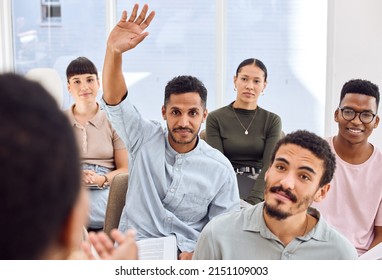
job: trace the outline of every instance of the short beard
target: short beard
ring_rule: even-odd
[[[188,141],[181,141],[177,140],[172,132],[172,131],[169,130],[169,134],[171,138],[175,143],[180,144],[189,144],[193,142],[197,136],[197,133],[192,135],[194,136]]]
[[[293,214],[279,210],[275,207],[270,206],[269,204],[265,202],[264,205],[264,209],[267,215],[278,220],[284,220],[291,216]]]

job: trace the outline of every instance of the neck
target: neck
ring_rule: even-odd
[[[241,102],[238,100],[237,100],[232,104],[233,108],[237,109],[254,110],[258,107],[256,102],[248,103]]]
[[[182,154],[187,153],[191,151],[196,147],[198,139],[197,137],[189,143],[185,144],[178,143],[174,141],[170,135],[168,135],[168,140],[171,147],[177,152]]]
[[[98,103],[84,104],[82,103],[78,104],[76,103],[73,108],[72,110],[74,117],[78,123],[84,124],[88,121],[94,117],[98,110]]]
[[[361,142],[357,143],[352,143],[343,138],[339,134],[333,138],[333,145],[336,152],[339,157],[345,161],[351,164],[359,164],[363,163],[369,159],[372,154],[374,150],[373,145],[366,141]]]
[[[314,225],[312,227],[311,217],[306,211],[292,216],[287,218],[283,220],[279,220],[275,218],[271,217],[264,211],[263,213],[265,222],[267,226],[272,233],[279,238],[280,241],[285,245],[289,244],[293,240],[297,237],[304,236],[312,229]]]

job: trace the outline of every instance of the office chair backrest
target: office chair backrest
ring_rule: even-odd
[[[104,232],[110,235],[110,231],[115,228],[118,228],[119,223],[123,208],[125,204],[126,194],[128,187],[128,173],[120,173],[114,177],[110,187],[109,195],[107,205],[105,217],[104,228]]]
[[[27,72],[25,76],[29,79],[41,83],[44,88],[54,97],[57,102],[59,107],[62,108],[63,104],[63,84],[59,74],[55,69],[51,68],[33,68]]]

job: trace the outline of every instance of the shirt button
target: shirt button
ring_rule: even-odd
[[[170,192],[174,192],[175,190],[176,189],[172,188],[171,187]]]
[[[172,219],[173,218],[169,217],[168,216],[167,221],[171,221]]]
[[[179,168],[175,168],[176,171],[179,171]]]

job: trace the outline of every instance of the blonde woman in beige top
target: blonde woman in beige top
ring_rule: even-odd
[[[115,175],[124,172],[128,172],[128,156],[126,148],[122,140],[114,129],[109,121],[105,112],[101,110],[99,105],[96,100],[100,85],[97,68],[90,60],[84,57],[78,57],[69,64],[66,71],[67,79],[67,87],[76,102],[66,112],[76,136],[80,153],[83,172],[83,181],[84,185],[94,185],[94,188],[89,189],[90,201],[90,207],[88,228],[97,230],[103,228],[107,201],[109,192],[109,186]]]

